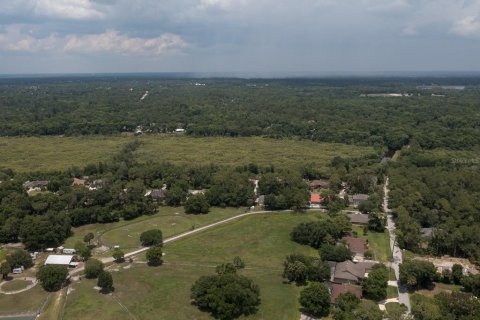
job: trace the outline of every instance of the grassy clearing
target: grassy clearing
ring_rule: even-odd
[[[2,285],[2,290],[6,292],[16,291],[21,290],[27,287],[32,284],[32,281],[18,279],[14,279],[7,282]]]
[[[317,255],[317,251],[309,247],[296,244],[289,239],[289,233],[297,223],[317,220],[322,214],[302,214],[278,213],[246,217],[238,221],[226,224],[170,244],[165,247],[165,264],[159,267],[149,267],[143,264],[134,264],[130,269],[118,268],[119,272],[113,272],[116,297],[139,319],[212,319],[209,315],[201,312],[190,304],[190,287],[202,275],[213,274],[217,264],[231,261],[236,255],[241,256],[248,267],[240,272],[251,278],[260,286],[262,303],[257,314],[247,319],[299,319],[298,297],[300,289],[294,285],[282,283],[282,264],[285,256],[293,252],[307,253],[313,256]],[[94,319],[98,310],[108,309],[101,319],[114,319],[111,312],[112,304],[106,305],[107,301],[88,286],[83,286],[83,279],[82,286],[75,287],[74,296],[68,298],[66,309],[66,319],[74,319],[73,315],[82,315],[82,319]]]
[[[278,167],[287,168],[298,167],[304,164],[313,163],[319,166],[326,166],[335,156],[356,157],[375,152],[373,148],[329,143],[318,143],[305,140],[283,139],[273,139],[257,137],[227,138],[219,137],[197,138],[182,136],[169,137],[161,136],[144,136],[140,140],[144,143],[137,153],[140,159],[156,161],[166,160],[178,164],[205,164],[214,163],[229,166],[235,166],[253,163],[263,166],[272,164]]]
[[[35,313],[42,305],[48,295],[48,293],[43,290],[40,285],[38,285],[27,291],[17,294],[12,295],[8,295],[0,294],[0,315],[7,315],[21,313]]]
[[[427,290],[425,289],[416,291],[417,294],[428,297],[433,297],[433,296],[442,292],[446,292],[448,293],[461,291],[462,287],[463,286],[451,284],[437,283],[435,283],[435,287],[431,290]]]
[[[32,137],[0,137],[0,161],[1,167],[10,168],[20,172],[62,170],[74,166],[83,166],[88,163],[95,163],[108,160],[126,144],[136,139],[140,140],[143,144],[137,151],[139,161],[169,161],[178,165],[191,164],[208,164],[212,163],[229,166],[237,166],[254,162],[260,165],[271,165],[285,168],[298,167],[307,163],[314,163],[320,167],[326,166],[334,156],[355,157],[373,153],[374,148],[340,144],[324,143],[318,143],[310,141],[287,139],[273,139],[257,137],[231,138],[217,137],[199,138],[183,136],[147,135],[136,138],[130,135],[64,137],[54,136]]]
[[[159,229],[162,231],[164,238],[191,230],[193,226],[198,227],[212,223],[245,212],[245,210],[240,208],[212,208],[208,214],[204,215],[193,215],[185,213],[183,207],[160,207],[157,214],[149,216],[142,216],[130,221],[122,220],[116,223],[100,224],[91,224],[72,229],[73,235],[66,240],[64,246],[69,247],[73,247],[77,241],[82,242],[85,234],[92,232],[95,236],[93,242],[100,239],[103,244],[109,246],[119,245],[124,249],[138,248],[140,246],[139,237],[142,232],[151,229]]]
[[[198,215],[186,214],[181,206],[178,208],[164,207],[160,209],[161,213],[144,220],[119,227],[112,228],[101,236],[101,242],[108,246],[118,245],[122,248],[137,248],[141,246],[139,239],[141,233],[147,230],[154,229],[161,229],[163,236],[165,238],[191,230],[194,227],[199,227],[222,220],[229,217],[246,212],[244,209],[230,208],[213,208],[208,214],[202,215]]]
[[[93,288],[96,286],[96,279],[91,280],[83,279],[81,281],[70,286],[74,290],[68,295],[66,305],[64,310],[63,319],[81,319],[88,320],[107,319],[124,320],[131,319],[128,314],[115,300],[113,296],[101,294]],[[115,278],[114,282],[115,286],[123,280],[121,279]]]
[[[115,136],[61,137],[44,136],[40,137],[0,137],[0,163],[2,167],[13,169],[20,172],[37,171],[46,171],[67,169],[72,166],[78,166],[82,167],[86,164],[109,160],[113,154],[119,151],[131,138],[120,136]]]
[[[370,250],[372,250],[374,254],[374,259],[383,262],[387,262],[391,260],[391,252],[390,247],[389,236],[388,231],[385,230],[383,233],[379,233],[370,231],[365,236],[363,233],[363,227],[357,226],[353,226],[353,230],[357,232],[358,237],[368,240]]]

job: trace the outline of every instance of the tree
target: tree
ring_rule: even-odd
[[[352,320],[381,320],[383,319],[383,315],[381,311],[379,309],[377,304],[372,301],[362,301],[359,305],[352,313]]]
[[[386,218],[384,214],[379,212],[370,212],[369,215],[369,219],[368,226],[369,230],[377,232],[384,232],[385,228]]]
[[[447,293],[443,292],[434,296],[436,303],[439,307],[445,319],[459,319],[463,320],[478,319],[480,318],[480,301],[470,293],[456,292]]]
[[[480,297],[480,275],[478,274],[476,275],[472,275],[464,276],[461,281],[461,283],[464,287],[465,292],[470,292],[474,295],[478,297]]]
[[[88,233],[84,236],[83,241],[89,245],[90,245],[91,240],[95,239],[94,238],[94,234],[90,232]]]
[[[140,240],[143,246],[163,246],[163,238],[161,230],[157,229],[154,229],[143,232],[140,236]]]
[[[148,262],[149,265],[153,266],[157,266],[162,264],[163,262],[162,258],[163,254],[162,252],[162,248],[158,246],[153,246],[155,247],[150,247],[146,252],[146,258]]]
[[[237,271],[237,268],[231,263],[225,263],[227,264],[222,264],[217,266],[216,269],[216,273],[220,275],[223,274],[233,273],[234,275]]]
[[[80,255],[84,261],[88,260],[91,256],[91,249],[88,247],[83,243],[79,241],[75,244],[75,249],[78,255]]]
[[[7,262],[9,263],[12,268],[18,268],[23,266],[25,269],[29,268],[33,265],[33,261],[30,255],[27,251],[18,249],[16,249],[6,257]]]
[[[97,286],[101,288],[101,292],[103,293],[107,293],[112,291],[113,289],[113,279],[111,273],[110,273],[106,271],[102,271],[99,275],[98,277]]]
[[[85,272],[86,278],[92,279],[98,277],[100,273],[102,273],[104,269],[104,263],[96,259],[90,259],[86,262],[85,267]]]
[[[209,212],[209,210],[210,206],[206,197],[202,194],[198,194],[196,195],[192,195],[189,197],[185,203],[185,212],[191,214],[205,214]]]
[[[233,259],[233,263],[235,267],[235,268],[240,269],[241,269],[245,268],[245,264],[239,256],[237,256]]]
[[[321,283],[315,282],[311,282],[306,288],[302,290],[299,301],[305,312],[311,314],[315,316],[320,317],[328,316],[330,308],[330,297],[328,289]]]
[[[341,262],[352,259],[352,253],[349,249],[349,248],[344,245],[334,245],[324,244],[319,250],[320,258],[324,261],[332,261]]]
[[[12,268],[8,261],[4,261],[0,266],[0,272],[2,276],[3,279],[7,279],[8,275],[8,274],[12,272]]]
[[[208,311],[216,318],[224,320],[234,319],[243,315],[249,315],[255,313],[260,302],[260,291],[257,285],[251,280],[245,277],[236,274],[229,273],[225,274],[209,276],[203,276],[197,280],[191,289],[191,297],[200,310]]]
[[[122,250],[118,249],[116,249],[112,254],[112,256],[115,260],[115,262],[119,263],[124,262],[124,252]]]
[[[184,200],[186,196],[186,194],[184,190],[178,186],[174,186],[170,189],[169,189],[165,199],[166,204],[169,206],[180,206],[181,204]]]
[[[361,284],[364,297],[371,300],[378,301],[383,300],[387,298],[388,276],[388,271],[386,267],[382,264],[376,264],[369,273],[368,277],[362,280]]]
[[[452,268],[452,278],[454,283],[458,285],[459,284],[460,284],[463,277],[463,269],[462,265],[458,264],[454,264]]]
[[[335,306],[332,311],[332,315],[334,320],[354,320],[352,317],[353,310],[357,308],[360,303],[360,299],[351,292],[341,293],[336,299],[335,302]]]
[[[287,263],[284,268],[284,270],[283,277],[288,279],[288,281],[293,282],[297,282],[295,283],[301,284],[305,283],[308,277],[308,270],[307,266],[303,263],[299,261],[295,261],[291,263]]]
[[[37,274],[37,278],[38,278],[44,290],[51,292],[53,291],[57,291],[61,288],[67,277],[68,271],[66,266],[56,265],[44,265],[40,267],[40,268]]]
[[[408,260],[400,265],[400,275],[399,279],[401,283],[412,289],[421,288],[427,288],[431,286],[436,275],[436,268],[431,262],[418,260]]]

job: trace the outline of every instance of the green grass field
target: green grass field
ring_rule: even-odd
[[[389,238],[388,231],[385,230],[383,233],[380,233],[369,231],[367,235],[363,235],[363,227],[357,226],[353,226],[353,230],[357,232],[358,237],[368,240],[369,245],[369,249],[373,251],[374,255],[374,259],[383,262],[387,262],[391,260],[391,254]]]
[[[273,165],[284,168],[297,167],[307,163],[314,163],[320,167],[326,166],[334,156],[355,157],[373,153],[373,148],[339,144],[323,143],[302,140],[284,139],[273,139],[257,137],[233,138],[214,137],[208,138],[199,138],[184,136],[147,135],[136,138],[130,135],[115,135],[111,136],[55,137],[50,136],[36,137],[0,137],[0,167],[10,168],[20,172],[59,170],[66,169],[72,166],[83,166],[88,163],[95,163],[108,160],[126,144],[136,139],[143,143],[136,153],[139,161],[169,161],[176,164],[208,164],[212,163],[229,166],[236,166],[251,163],[257,163],[261,165]]]
[[[94,242],[99,238],[104,245],[110,246],[119,245],[124,249],[138,248],[140,246],[139,237],[142,232],[151,229],[159,229],[162,231],[164,238],[191,230],[193,226],[198,227],[212,223],[239,214],[244,213],[245,209],[235,208],[212,208],[208,214],[202,215],[185,214],[183,207],[159,207],[157,214],[149,216],[142,216],[130,221],[122,220],[116,223],[100,224],[91,224],[72,229],[73,235],[66,239],[64,246],[69,247],[74,247],[75,243],[79,241],[82,242],[85,234],[91,232],[95,235]]]
[[[0,249],[0,262],[2,262],[5,258],[7,254],[7,251],[4,249]]]
[[[47,297],[48,293],[44,291],[40,285],[37,285],[31,289],[21,293],[12,295],[8,295],[0,294],[0,316],[4,315],[8,315],[20,313],[34,313],[40,308]]]
[[[2,285],[2,290],[6,292],[17,291],[25,288],[32,284],[32,281],[27,281],[20,279],[14,279]]]
[[[397,288],[392,286],[388,286],[387,289],[387,299],[398,297],[398,290]]]
[[[247,217],[192,236],[167,245],[165,249],[165,264],[159,267],[149,267],[144,264],[134,264],[128,269],[124,269],[121,265],[113,267],[120,271],[113,272],[115,290],[114,294],[137,319],[211,319],[210,315],[200,311],[190,303],[190,287],[202,275],[213,274],[217,264],[231,261],[236,255],[241,256],[247,267],[240,274],[250,277],[260,286],[262,303],[257,314],[250,316],[245,319],[299,319],[298,297],[300,289],[294,285],[284,283],[281,275],[285,256],[294,252],[306,253],[316,257],[317,251],[309,247],[299,245],[289,240],[289,233],[297,223],[319,219],[322,215],[313,213],[305,214],[278,213]],[[129,315],[118,316],[118,305],[108,302],[107,297],[102,296],[92,288],[95,284],[82,280],[81,284],[73,284],[74,292],[68,299],[66,308],[65,319],[74,319],[81,314],[83,319],[96,319],[102,309],[102,319],[121,319]]]

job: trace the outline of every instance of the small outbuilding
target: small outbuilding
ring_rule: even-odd
[[[73,257],[73,255],[49,255],[46,260],[44,264],[47,265],[63,265],[68,266],[72,263]]]

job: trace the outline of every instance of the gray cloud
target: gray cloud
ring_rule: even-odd
[[[321,71],[442,70],[479,70],[480,62],[476,57],[480,55],[480,0],[287,0],[283,1],[263,0],[5,0],[0,2],[0,56],[5,63],[0,63],[0,72],[25,72],[24,67],[32,68],[31,72],[73,72],[71,60],[88,66],[87,71],[176,71]],[[31,59],[16,69],[11,65],[27,58]],[[45,64],[49,59],[55,63]]]

